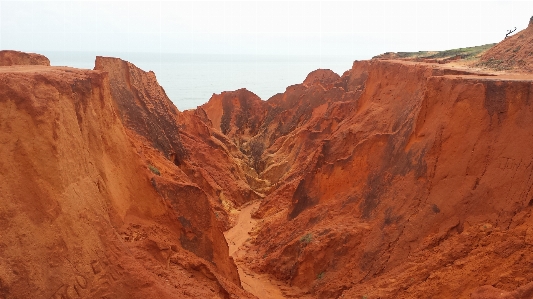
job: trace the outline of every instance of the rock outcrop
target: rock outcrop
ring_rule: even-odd
[[[179,166],[186,157],[186,153],[180,139],[178,119],[179,111],[168,98],[164,90],[157,82],[154,72],[145,72],[132,64],[119,58],[103,57],[97,56],[94,70],[101,70],[107,72],[109,76],[111,91],[116,107],[125,125],[150,142],[153,147],[161,152]]]
[[[237,270],[222,233],[234,224],[235,210],[253,200],[261,199],[258,210],[250,212],[258,221],[245,220],[246,235],[234,239],[245,243],[246,254],[235,255],[241,265],[289,284],[291,297],[338,298],[530,298],[532,293],[533,235],[533,74],[490,73],[416,59],[396,60],[392,54],[367,61],[357,61],[341,77],[329,70],[315,70],[300,84],[295,84],[264,102],[246,89],[215,94],[206,104],[183,113],[173,106],[153,74],[120,59],[97,57],[95,71],[43,66],[0,67],[0,189],[1,193],[0,222],[5,229],[0,242],[0,297],[112,298],[254,298],[241,288]],[[486,52],[511,64],[523,48],[508,56],[526,38],[529,27]],[[522,57],[521,70],[528,71],[526,55]]]
[[[0,53],[0,66],[5,66],[28,65],[37,65],[50,66],[50,62],[48,58],[43,55],[39,54],[22,52],[18,51],[8,50],[2,50]]]
[[[241,89],[233,92],[222,92],[220,95],[214,94],[208,102],[197,109],[203,111],[209,121],[209,125],[229,138],[234,145],[244,154],[252,160],[247,164],[253,169],[257,169],[263,149],[260,144],[253,143],[250,139],[257,134],[260,127],[265,117],[266,111],[265,103],[255,94],[245,89]],[[253,177],[257,177],[256,173]]]

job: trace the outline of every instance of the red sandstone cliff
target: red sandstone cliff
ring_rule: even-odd
[[[511,291],[533,280],[528,267],[533,258],[530,252],[531,173],[533,169],[528,161],[533,154],[529,149],[533,112],[530,108],[533,77],[493,76],[471,71],[410,62],[373,60],[354,63],[354,67],[335,82],[295,85],[265,102],[262,109],[267,111],[255,136],[245,138],[259,144],[261,158],[255,166],[260,178],[270,183],[267,194],[255,216],[263,221],[252,242],[248,263],[258,271],[269,273],[320,298],[468,298],[478,287],[486,284]],[[210,112],[211,101],[202,108]]]
[[[220,225],[207,196],[199,187],[189,183],[178,183],[164,173],[159,176],[150,171],[142,152],[136,146],[147,128],[161,134],[160,128],[149,121],[153,114],[133,114],[147,117],[144,126],[134,127],[135,119],[125,117],[127,113],[139,105],[146,107],[160,89],[153,77],[130,67],[113,69],[117,73],[42,66],[24,66],[0,68],[0,134],[2,159],[0,164],[1,220],[4,228],[0,245],[0,297],[5,298],[146,298],[209,298],[252,297],[241,289],[235,266],[230,258]],[[138,72],[128,82],[128,88],[135,91],[138,102],[128,104],[117,91],[117,76],[128,76],[127,71]],[[168,159],[152,142],[147,142],[144,149],[155,153],[154,160]],[[179,144],[179,139],[172,135],[172,140],[161,147]],[[170,107],[163,107],[170,116],[178,113]],[[172,118],[171,127],[176,125]]]
[[[37,65],[50,66],[50,62],[48,58],[42,55],[33,53],[27,53],[18,51],[8,50],[2,50],[0,53],[0,66],[5,66],[28,65]]]
[[[181,112],[174,106],[158,83],[153,72],[144,72],[132,64],[117,58],[97,57],[95,69],[108,72],[114,102],[137,150],[149,165],[155,166],[162,175],[153,177],[153,182],[162,195],[172,201],[177,201],[173,192],[166,189],[177,185],[195,191],[187,196],[193,203],[197,197],[207,200],[215,212],[215,216],[221,230],[229,228],[231,221],[231,211],[237,206],[260,196],[250,188],[257,176],[249,166],[248,158],[226,137],[206,124],[207,117],[201,109],[194,112]],[[220,233],[218,244],[211,245],[212,251],[227,258],[227,248]],[[209,209],[205,207],[198,211],[206,214]]]
[[[97,57],[95,71],[39,66],[0,67],[0,159],[1,221],[5,230],[0,246],[0,296],[8,298],[42,297],[63,298],[138,298],[152,296],[159,298],[253,298],[240,288],[238,274],[221,231],[231,227],[236,209],[255,199],[263,198],[254,214],[259,225],[241,238],[247,252],[239,262],[258,272],[266,273],[289,285],[293,297],[336,298],[531,298],[533,251],[532,205],[533,143],[533,75],[503,73],[496,75],[440,64],[378,59],[356,62],[342,77],[328,70],[315,70],[303,81],[264,101],[245,89],[213,95],[209,102],[193,111],[180,112],[171,103],[152,72],[145,72],[121,59]],[[509,53],[529,29],[501,42],[486,54]]]
[[[320,116],[291,132],[291,142],[275,150],[277,159],[297,161],[285,175],[283,185],[266,197],[256,216],[266,218],[266,223],[256,236],[254,248],[266,258],[255,267],[301,287],[308,287],[320,298],[353,298],[362,296],[388,298],[431,298],[468,297],[476,284],[492,284],[503,289],[513,289],[533,278],[528,276],[529,244],[523,234],[528,231],[531,183],[527,180],[532,170],[528,161],[532,154],[523,144],[529,144],[529,125],[533,120],[529,107],[531,80],[513,81],[463,74],[459,76],[450,71],[432,66],[401,62],[372,61],[368,66],[364,91],[359,98],[342,104],[346,108],[337,110],[339,121],[332,117],[331,108],[312,113]],[[513,268],[510,280],[502,279],[500,274]]]

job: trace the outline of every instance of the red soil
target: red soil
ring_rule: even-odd
[[[167,158],[135,131],[119,112],[114,90],[116,77],[105,72],[43,66],[0,67],[0,151],[2,158],[0,163],[1,221],[4,228],[0,245],[0,298],[147,298],[253,298],[241,289],[236,267],[228,254],[228,248],[222,232],[223,225],[213,213],[208,195],[183,175],[183,181],[163,171],[160,177],[149,170],[146,158],[157,165]],[[158,90],[150,76],[138,71],[139,81],[133,81],[135,90]],[[126,111],[132,110],[140,102],[131,102]]]

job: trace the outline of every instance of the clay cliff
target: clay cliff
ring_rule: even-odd
[[[217,94],[203,107],[216,130],[228,133],[235,144],[241,144],[241,151],[251,156],[260,179],[269,184],[262,191],[266,194],[254,216],[260,221],[250,240],[244,262],[259,273],[268,273],[309,295],[318,298],[464,298],[488,298],[492,289],[511,298],[529,298],[531,251],[531,177],[532,172],[530,127],[533,121],[531,105],[532,75],[523,75],[486,73],[476,69],[452,67],[445,64],[384,59],[354,62],[353,68],[341,76],[330,75],[328,70],[314,71],[303,83],[288,87],[286,91],[271,98],[260,106],[254,96],[243,97],[242,92]],[[259,112],[251,123],[230,122],[228,130],[219,122],[221,109],[228,119],[252,119],[242,109],[220,108],[220,97],[227,98],[239,98],[239,107],[252,106]],[[237,134],[253,127],[257,134]]]
[[[355,298],[365,296],[383,298],[467,298],[477,284],[487,284],[511,290],[533,279],[528,274],[528,261],[533,258],[529,253],[530,193],[531,183],[527,179],[532,171],[529,162],[532,153],[524,145],[530,142],[528,125],[533,121],[530,106],[531,80],[507,80],[412,63],[375,60],[366,65],[367,76],[362,94],[336,103],[330,100],[315,108],[311,114],[316,116],[297,126],[281,144],[272,144],[265,152],[266,165],[264,175],[277,178],[278,187],[264,199],[255,215],[265,220],[251,247],[263,258],[249,261],[256,269],[270,273],[301,288],[307,288],[318,298]],[[284,161],[289,161],[284,169],[278,166]]]
[[[242,290],[235,265],[228,254],[228,248],[222,232],[223,223],[216,217],[207,194],[184,175],[175,178],[154,167],[169,158],[167,148],[179,154],[180,142],[174,117],[180,113],[167,100],[152,74],[143,72],[120,60],[98,62],[100,68],[112,67],[110,72],[46,66],[23,66],[0,68],[0,134],[2,159],[0,164],[1,220],[4,228],[0,248],[0,298],[147,298],[253,298]],[[153,109],[162,109],[162,115],[153,116]],[[122,84],[122,78],[128,78],[127,85]],[[131,91],[134,97],[123,98]],[[175,167],[176,158],[168,162]]]

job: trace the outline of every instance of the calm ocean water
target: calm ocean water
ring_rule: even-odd
[[[41,52],[51,60],[51,65],[93,69],[96,55],[119,57],[132,63],[146,71],[153,70],[159,82],[169,97],[180,110],[192,109],[207,102],[213,93],[246,88],[258,95],[261,99],[266,100],[277,93],[284,92],[287,86],[303,82],[308,73],[319,68],[331,69],[340,75],[345,71],[351,68],[353,61],[357,57],[331,56],[273,56],[239,55],[179,54],[140,53],[111,53],[71,52]]]

